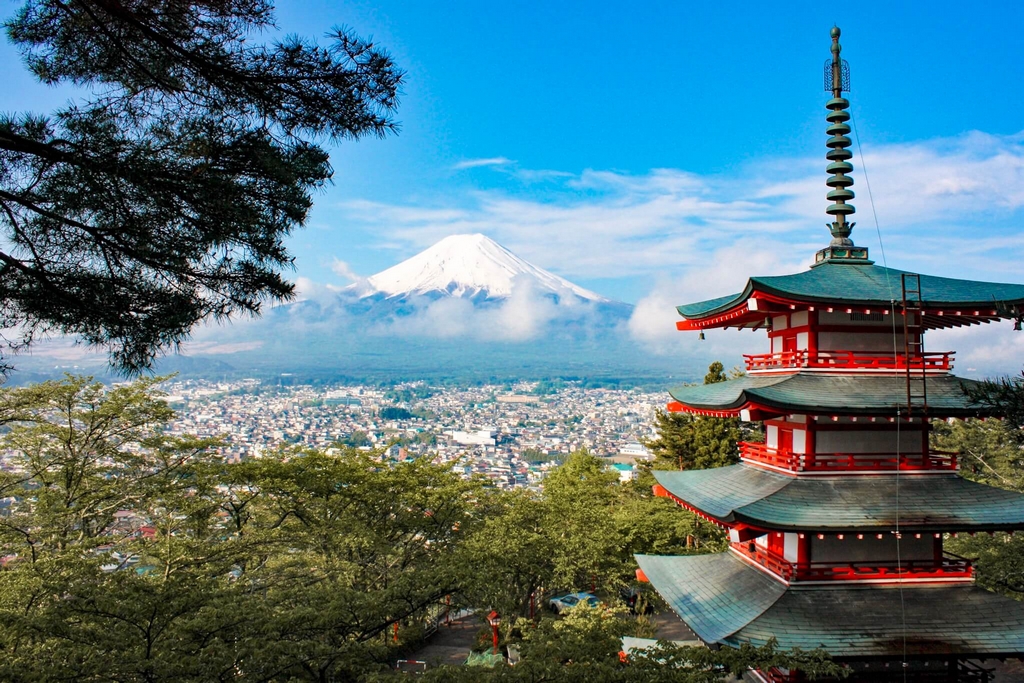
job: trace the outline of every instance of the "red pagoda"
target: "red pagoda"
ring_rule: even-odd
[[[975,483],[959,476],[957,455],[929,448],[929,420],[992,416],[991,410],[972,403],[964,389],[973,383],[951,375],[953,352],[924,352],[925,331],[1022,317],[1024,286],[941,278],[880,267],[851,241],[852,189],[847,65],[840,57],[839,28],[832,28],[832,59],[826,64],[828,188],[831,244],[817,253],[811,269],[795,275],[751,278],[741,293],[679,307],[679,329],[742,328],[766,331],[769,352],[745,356],[747,374],[737,380],[673,390],[668,410],[764,422],[766,442],[740,444],[741,464],[710,470],[656,472],[655,492],[729,531],[728,552],[695,556],[637,556],[640,572],[701,639],[709,645],[762,645],[775,638],[780,648],[824,649],[854,671],[849,680],[987,680],[989,675],[972,661],[1024,655],[1024,605],[975,586],[971,562],[943,550],[949,534],[1024,530],[1024,495]],[[755,672],[763,681],[801,681],[799,671]]]

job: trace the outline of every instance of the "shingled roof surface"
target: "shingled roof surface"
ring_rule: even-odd
[[[707,317],[730,309],[746,300],[755,290],[806,302],[887,305],[901,296],[901,274],[908,272],[874,265],[825,263],[806,271],[792,275],[755,277],[750,278],[745,289],[740,293],[676,307],[681,315],[691,319]],[[926,306],[941,307],[1024,303],[1024,284],[994,283],[939,277],[921,274],[920,279],[922,300]]]
[[[901,655],[905,636],[909,655],[940,654],[1012,654],[1024,651],[1024,604],[970,585],[905,585],[902,590],[906,632],[901,617],[899,588],[874,586],[790,588],[741,561],[731,552],[699,556],[635,556],[652,585],[674,610],[705,642],[737,646],[745,642],[763,646],[773,636],[781,649],[822,647],[835,658]]]
[[[845,415],[895,415],[906,402],[906,379],[903,375],[865,376],[812,373],[748,375],[725,382],[677,387],[668,391],[673,398],[688,407],[707,410],[736,410],[751,403],[788,412]],[[963,389],[976,386],[977,382],[948,375],[927,378],[928,411],[932,417],[962,417],[993,414],[968,399]],[[921,380],[913,379],[912,391],[919,396]]]
[[[785,592],[786,586],[762,572],[751,568],[728,553],[708,555],[672,556],[635,555],[637,562],[649,581],[676,613],[706,644],[719,642],[750,623],[777,601]]]
[[[954,475],[909,475],[891,476],[849,475],[829,477],[792,477],[741,464],[715,469],[684,471],[653,471],[657,481],[673,495],[690,505],[724,522],[743,522],[772,529],[851,531],[859,529],[891,529],[897,526],[908,531],[960,531],[1020,528],[1024,523],[1024,494],[975,483]]]

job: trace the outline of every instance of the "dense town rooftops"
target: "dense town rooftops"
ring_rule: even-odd
[[[803,307],[852,307],[859,312],[869,309],[879,311],[890,308],[901,299],[901,276],[907,272],[870,264],[824,262],[806,271],[792,275],[751,277],[742,292],[705,301],[678,306],[677,311],[686,319],[677,324],[680,330],[717,327],[758,326],[774,307],[785,311],[793,303]],[[1024,306],[1024,285],[953,279],[921,274],[920,278],[921,298],[926,313],[924,323],[927,329],[1018,317],[1017,307]]]
[[[750,419],[760,419],[766,416],[799,413],[819,415],[900,415],[900,407],[906,407],[907,380],[901,375],[879,376],[797,373],[777,375],[748,375],[720,383],[677,387],[668,392],[676,402],[668,405],[670,411],[686,411],[721,417],[740,415],[742,411],[750,411]],[[927,379],[928,414],[933,417],[971,417],[995,415],[994,409],[980,406],[970,400],[965,391],[978,383],[946,374]],[[911,380],[913,389],[923,380],[915,378]]]
[[[747,564],[731,552],[699,556],[635,556],[643,573],[674,610],[705,642],[737,646],[746,642],[760,646],[775,638],[780,649],[824,647],[835,659],[902,656],[905,643],[907,657],[963,654],[1010,655],[1024,651],[1024,604],[970,585],[884,587],[878,586],[834,586],[803,589],[792,587]],[[904,618],[900,619],[900,590],[905,611]]]
[[[779,474],[744,464],[714,469],[685,471],[654,471],[655,478],[671,497],[723,523],[741,523],[765,529],[836,532],[863,529],[899,529],[906,532],[929,531],[983,531],[1024,527],[1024,494],[975,483],[955,475],[904,475],[900,477],[845,474],[833,477],[801,478]]]

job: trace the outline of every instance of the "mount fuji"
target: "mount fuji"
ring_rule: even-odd
[[[634,306],[599,295],[526,261],[483,234],[449,236],[403,262],[345,287],[318,285],[302,290],[295,301],[269,309],[262,318],[203,328],[181,354],[162,359],[159,372],[179,371],[185,376],[289,377],[296,381],[369,379],[384,382],[414,379],[491,381],[508,378],[578,377],[597,378],[663,378],[695,365],[688,357],[652,357],[631,338],[627,326]],[[670,310],[665,324],[673,322]]]
[[[344,293],[356,293],[360,298],[381,297],[394,300],[420,296],[432,299],[450,297],[481,301],[494,301],[511,298],[517,288],[527,287],[535,294],[546,296],[557,302],[587,302],[605,304],[616,303],[524,260],[485,235],[477,233],[448,236],[415,256],[349,287]]]

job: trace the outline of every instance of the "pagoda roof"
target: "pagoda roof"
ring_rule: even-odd
[[[788,374],[748,375],[723,382],[678,387],[670,390],[670,395],[683,406],[678,409],[715,414],[719,416],[736,415],[743,409],[753,409],[776,414],[807,413],[837,415],[897,415],[906,402],[906,378],[903,374],[865,375],[812,373],[796,373]],[[984,408],[970,401],[964,392],[964,387],[973,387],[977,382],[948,375],[927,378],[928,412],[934,417],[969,417],[995,414],[991,409]],[[920,379],[911,379],[914,395],[921,395]]]
[[[838,586],[790,587],[738,558],[733,552],[688,556],[635,556],[648,581],[704,642],[736,646],[747,642],[759,647],[775,637],[781,650],[823,648],[836,658],[902,657],[905,648],[909,656],[950,655],[1014,655],[1024,652],[1024,604],[971,585]]]
[[[757,293],[767,294],[787,301],[881,308],[889,308],[893,300],[900,301],[902,294],[901,275],[911,272],[874,265],[826,262],[803,272],[788,275],[751,277],[743,291],[739,293],[677,307],[678,312],[685,318],[692,320],[717,316],[737,308]],[[1024,285],[964,280],[919,274],[923,306],[927,309],[973,308],[988,308],[990,313],[994,305],[1004,309],[1011,305],[1024,303]],[[994,317],[1010,317],[1008,310],[1004,310]]]
[[[655,478],[673,497],[724,523],[745,523],[758,528],[803,531],[848,531],[874,529],[917,531],[971,531],[1024,528],[1024,494],[976,483],[954,475],[845,475],[807,478],[787,476],[744,464],[719,468],[684,471],[653,471]]]

